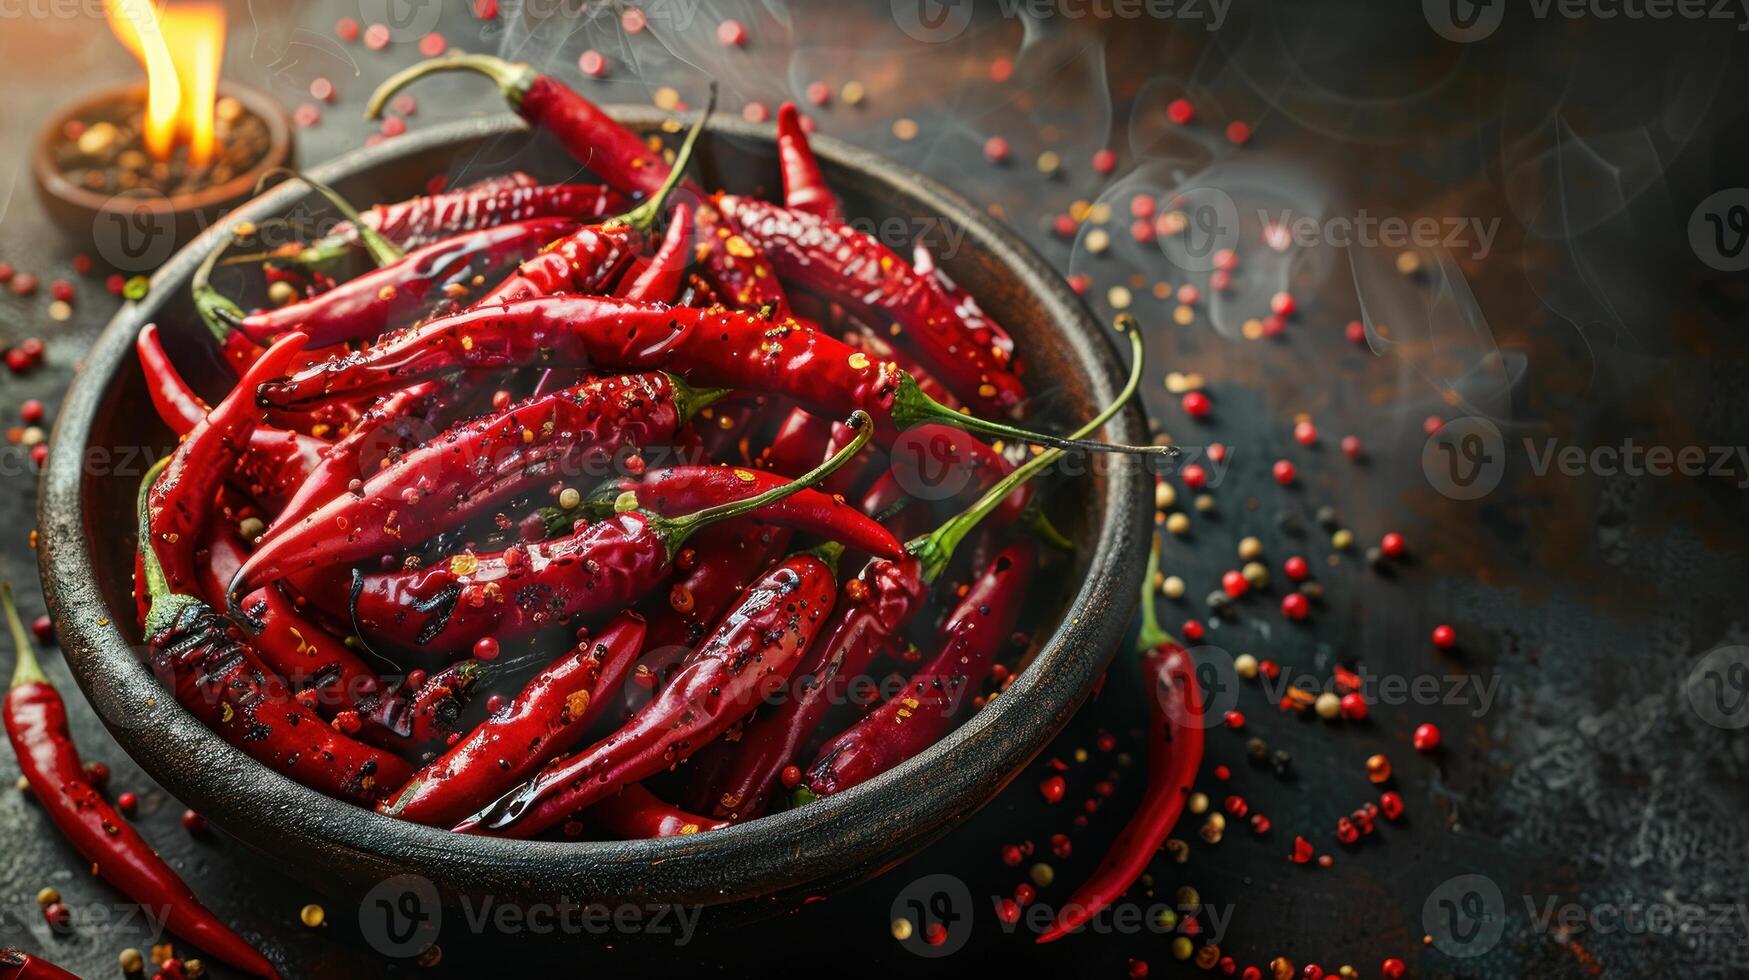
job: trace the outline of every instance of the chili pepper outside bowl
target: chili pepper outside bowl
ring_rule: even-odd
[[[435,900],[533,904],[579,899],[709,907],[706,924],[776,909],[878,873],[939,838],[993,797],[1033,759],[1073,714],[1128,631],[1150,536],[1151,477],[1137,456],[1104,457],[1065,492],[1080,494],[1062,511],[1079,546],[1057,579],[1065,584],[1064,612],[1010,688],[920,757],[870,782],[804,806],[725,829],[670,839],[617,842],[539,842],[464,836],[399,821],[319,795],[259,765],[207,729],[165,692],[143,663],[130,584],[135,552],[135,495],[143,472],[175,442],[150,409],[132,344],[141,325],[155,320],[177,365],[212,400],[232,381],[187,300],[189,276],[236,220],[265,221],[299,204],[308,189],[294,182],[263,193],[183,249],[156,273],[148,297],[123,307],[87,354],[62,407],[45,469],[39,507],[39,562],[48,602],[76,680],[116,738],[149,775],[215,824],[331,897],[355,900],[392,878]],[[1062,280],[1013,233],[928,178],[834,139],[820,137],[813,148],[853,216],[945,220],[965,230],[960,250],[939,260],[1013,335],[1035,398],[1052,410],[1034,415],[1063,430],[1114,398],[1126,373],[1108,337]],[[520,167],[548,179],[569,178],[576,170],[556,147],[511,116],[443,124],[343,156],[310,172],[355,201],[394,200],[422,192],[431,175],[466,173],[468,180]],[[745,192],[779,190],[773,127],[720,116],[710,122],[700,146],[705,183]],[[1145,423],[1131,405],[1102,434],[1109,441],[1145,442]],[[651,107],[614,107],[613,114],[641,132],[657,132],[666,117]]]

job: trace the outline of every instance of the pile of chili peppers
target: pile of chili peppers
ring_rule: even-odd
[[[1134,367],[1122,397],[1066,438],[1020,428],[1028,401],[1013,340],[964,290],[849,225],[789,105],[779,114],[783,203],[702,190],[684,176],[704,118],[671,157],[551,78],[487,55],[448,55],[390,78],[371,105],[435,70],[487,74],[520,113],[604,182],[546,187],[522,175],[363,211],[328,238],[230,260],[216,253],[196,277],[196,308],[240,380],[210,408],[177,374],[151,326],[138,339],[153,403],[182,441],[141,486],[137,597],[151,667],[182,704],[242,752],[300,784],[394,817],[458,831],[511,837],[662,836],[708,831],[859,785],[926,751],[1024,666],[1048,568],[1071,546],[1046,521],[1032,480],[1068,451],[1161,452],[1087,441],[1133,393],[1141,368],[1139,336],[1126,317]],[[260,291],[256,271],[283,303],[253,311],[223,289]],[[899,451],[950,445],[937,474]]]

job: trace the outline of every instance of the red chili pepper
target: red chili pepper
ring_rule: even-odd
[[[632,783],[594,805],[589,812],[606,830],[623,840],[634,840],[684,836],[729,826],[729,822],[716,820],[683,810],[658,798],[640,783]]]
[[[656,684],[667,683],[669,670],[694,650],[747,583],[781,557],[790,541],[791,531],[744,520],[719,525],[702,532],[675,557],[674,568],[680,573],[658,607],[653,596],[647,601],[650,626],[639,668],[648,671]]]
[[[838,417],[862,409],[878,420],[883,445],[889,445],[897,431],[932,420],[992,437],[1068,449],[1160,455],[1174,452],[1167,447],[1133,447],[1060,439],[955,412],[924,395],[910,377],[891,363],[881,363],[829,336],[795,324],[774,324],[742,312],[636,303],[599,297],[561,296],[527,300],[439,319],[260,387],[259,396],[269,407],[298,408],[340,397],[356,397],[458,369],[572,365],[614,370],[670,370],[694,382],[787,396],[815,413]]]
[[[250,436],[248,446],[240,456],[232,482],[273,511],[279,511],[305,484],[329,447],[320,439],[291,431],[257,426]],[[179,375],[161,345],[155,324],[145,325],[135,343],[147,381],[148,392],[162,420],[178,435],[187,435],[206,417],[209,409]]]
[[[1142,873],[1168,836],[1185,806],[1201,761],[1204,742],[1204,705],[1191,656],[1159,626],[1154,612],[1154,585],[1159,565],[1159,542],[1154,540],[1142,596],[1143,627],[1138,639],[1142,684],[1148,698],[1149,718],[1148,775],[1146,791],[1140,806],[1111,847],[1098,870],[1064,903],[1053,925],[1037,938],[1040,943],[1052,941],[1082,926],[1119,898]]]
[[[253,626],[258,626],[250,645],[264,666],[296,692],[308,691],[308,701],[322,717],[331,718],[338,712],[356,708],[361,700],[379,694],[382,684],[373,670],[341,640],[299,612],[294,602],[274,584],[251,592],[239,605]],[[210,521],[203,534],[202,547],[208,559],[198,566],[201,590],[209,604],[222,604],[226,587],[247,556],[233,523],[223,519]]]
[[[754,198],[719,193],[715,199],[717,206],[770,261],[779,277],[828,297],[872,323],[897,323],[903,330],[901,336],[958,395],[985,413],[1005,418],[1019,412],[1027,395],[1014,363],[1011,338],[989,324],[968,323],[939,289],[879,241],[849,225],[829,223],[813,215],[789,210]]]
[[[345,436],[326,447],[315,464],[298,482],[292,495],[275,516],[276,523],[291,527],[318,508],[346,492],[354,480],[362,480],[373,474],[366,472],[367,464],[376,464],[421,441],[419,427],[412,424],[414,406],[437,397],[441,389],[440,383],[427,380],[388,394],[360,416]]]
[[[550,759],[573,748],[619,690],[644,644],[646,627],[640,615],[626,612],[536,675],[512,701],[415,774],[408,783],[378,806],[379,812],[418,823],[448,827],[535,774]]]
[[[266,342],[291,329],[307,334],[311,348],[320,348],[343,342],[370,339],[427,313],[438,299],[453,300],[472,292],[473,283],[480,277],[536,256],[546,245],[578,228],[574,222],[559,218],[536,218],[463,233],[419,248],[394,263],[378,268],[312,298],[245,316],[233,325],[254,341]]]
[[[861,783],[904,762],[935,743],[954,726],[958,707],[982,687],[1002,646],[1011,639],[1036,559],[1032,545],[1019,543],[1002,551],[972,584],[947,621],[945,641],[938,655],[911,677],[904,690],[825,745],[807,769],[808,787],[816,796],[835,793]]]
[[[524,676],[538,669],[544,657],[539,656],[485,661],[473,657],[450,665],[410,689],[405,681],[396,689],[365,700],[358,707],[358,738],[370,744],[389,749],[406,758],[420,758],[446,747],[452,739],[460,738],[469,730],[462,716],[479,691],[504,684],[507,678]]]
[[[887,514],[909,496],[934,492],[955,499],[972,502],[1015,468],[996,448],[946,426],[924,425],[908,431],[891,450],[892,461],[887,471],[865,492],[859,508],[871,515]],[[1033,497],[1030,483],[1017,487],[990,517],[994,525],[1005,526],[1019,519]]]
[[[779,108],[777,119],[777,143],[784,187],[785,206],[793,210],[814,215],[834,225],[844,224],[846,219],[838,199],[827,184],[803,130],[796,104],[787,100]]]
[[[787,415],[769,444],[761,453],[758,462],[761,467],[783,475],[804,471],[816,463],[832,436],[831,421],[800,408],[795,408]]]
[[[668,229],[661,244],[645,268],[615,291],[617,297],[644,302],[668,302],[673,300],[684,276],[693,229],[692,208],[685,204],[677,204],[673,211]]]
[[[722,302],[731,309],[760,312],[765,318],[778,322],[788,322],[792,312],[786,293],[771,265],[756,246],[717,209],[706,202],[701,202],[696,214],[699,231],[699,243],[694,253],[702,276]]]
[[[850,680],[863,675],[880,651],[903,632],[965,537],[987,517],[1000,510],[1015,491],[1061,456],[1054,450],[1039,455],[985,493],[977,502],[928,535],[907,543],[907,556],[897,561],[873,560],[846,586],[836,615],[798,668],[790,697],[746,726],[738,745],[722,751],[733,756],[715,781],[714,815],[741,821],[761,814],[785,767],[805,761],[799,754],[834,705],[842,702]],[[1123,317],[1118,324],[1128,333],[1132,349],[1131,374],[1119,396],[1076,435],[1088,435],[1106,422],[1133,396],[1143,372],[1143,344],[1133,318]]]
[[[750,468],[714,465],[665,467],[610,482],[585,502],[593,515],[610,512],[619,493],[634,492],[643,507],[668,517],[683,514],[714,504],[742,500],[785,485],[788,478]],[[804,490],[760,511],[758,520],[833,539],[853,550],[879,557],[896,558],[903,552],[900,544],[889,531],[839,498],[814,490]]]
[[[548,765],[541,773],[453,827],[456,831],[515,837],[531,837],[626,787],[680,763],[754,709],[774,684],[782,684],[833,609],[835,591],[833,566],[816,554],[804,553],[788,557],[751,584],[740,602],[686,661],[662,692],[616,732],[582,752]]]
[[[224,962],[257,976],[277,977],[273,965],[197,901],[191,890],[89,782],[68,728],[65,702],[42,672],[14,605],[10,583],[0,585],[0,595],[18,657],[4,705],[5,727],[23,775],[44,812],[95,872],[135,902],[165,916],[167,928]],[[71,976],[46,963],[9,950],[0,952],[0,976],[43,977]]]
[[[954,312],[975,335],[1000,337],[999,345],[1012,349],[1012,342],[1003,328],[987,315],[973,297],[949,278],[938,266],[932,253],[923,243],[917,243],[913,249],[913,268],[951,306]]]
[[[356,575],[349,595],[351,621],[366,638],[424,651],[460,651],[488,634],[502,643],[523,639],[543,627],[623,608],[658,586],[685,540],[697,529],[771,505],[817,481],[860,451],[868,435],[865,430],[844,452],[793,483],[780,484],[756,496],[718,503],[681,517],[662,517],[641,509],[636,494],[621,494],[621,512],[563,538],[517,546],[486,556],[463,553],[431,568]],[[332,609],[336,596],[315,592],[313,600]]]
[[[34,956],[12,947],[0,948],[0,980],[81,980],[78,976],[59,967],[40,957]]]
[[[611,473],[618,454],[669,443],[682,423],[717,394],[697,391],[669,375],[653,373],[610,376],[531,398],[503,412],[459,424],[397,458],[366,479],[359,490],[328,501],[294,523],[275,522],[245,566],[239,585],[250,588],[293,574],[370,559],[404,549],[439,532],[455,528],[535,485],[577,473]]]

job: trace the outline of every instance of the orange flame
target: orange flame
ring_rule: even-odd
[[[223,7],[207,3],[192,3],[156,10],[150,0],[105,0],[106,14],[112,31],[146,68],[148,89],[143,138],[148,151],[157,160],[168,160],[178,138],[187,142],[189,164],[198,168],[210,164],[214,147],[214,105],[221,61],[225,19]]]

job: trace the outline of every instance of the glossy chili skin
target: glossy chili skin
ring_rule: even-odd
[[[21,770],[43,811],[97,874],[134,901],[167,915],[165,926],[215,957],[257,976],[278,976],[271,964],[202,905],[186,884],[88,781],[68,726],[65,704],[55,688],[42,680],[13,685],[6,695],[3,711],[6,730]],[[13,968],[18,976],[72,976],[39,961],[7,962],[12,951],[0,952],[0,975]]]
[[[563,293],[604,293],[626,268],[640,248],[645,236],[630,224],[616,219],[584,226],[559,239],[547,250],[521,263],[515,273],[471,305],[475,309]]]
[[[795,407],[782,421],[767,447],[761,451],[758,462],[761,467],[780,474],[792,475],[804,472],[817,464],[832,437],[832,421]]]
[[[703,277],[726,305],[733,309],[748,311],[768,310],[773,320],[786,321],[792,313],[788,297],[771,264],[755,245],[714,205],[704,204],[697,210],[698,239],[693,256]]]
[[[245,596],[240,605],[252,631],[251,646],[261,663],[326,719],[358,706],[360,701],[379,694],[383,686],[375,671],[343,642],[301,612],[278,585],[270,584]],[[209,604],[222,604],[226,586],[247,555],[229,518],[210,521],[201,542],[207,559],[200,566],[200,584]]]
[[[361,489],[329,501],[295,523],[273,525],[245,566],[242,585],[253,586],[298,572],[380,558],[486,513],[527,488],[579,475],[612,473],[616,455],[670,442],[690,410],[681,404],[685,399],[668,375],[650,373],[607,377],[531,398],[502,412],[459,424],[395,459],[364,481]]]
[[[953,499],[970,505],[1015,468],[995,447],[958,430],[935,424],[925,424],[903,432],[890,451],[891,461],[887,470],[866,490],[859,505],[865,514],[881,515],[909,496],[930,500]],[[1017,486],[985,520],[991,528],[1005,526],[1019,519],[1033,497],[1032,483]]]
[[[692,208],[684,202],[675,206],[671,214],[670,223],[660,245],[645,267],[634,277],[630,277],[614,292],[617,297],[643,302],[672,302],[679,291],[689,259],[694,225]]]
[[[622,788],[680,763],[753,710],[775,685],[782,685],[832,611],[836,590],[832,568],[818,556],[804,553],[790,556],[759,578],[656,697],[616,732],[586,750],[548,765],[541,773],[454,827],[456,831],[524,838],[541,832]]]
[[[1011,341],[1002,333],[969,325],[940,290],[879,241],[848,225],[835,225],[810,214],[792,211],[754,198],[718,194],[717,205],[771,263],[778,276],[832,299],[873,323],[898,323],[903,329],[900,339],[910,344],[936,374],[970,406],[993,417],[1010,417],[1021,409],[1027,393],[1014,370]]]
[[[1191,657],[1180,645],[1169,641],[1149,648],[1141,657],[1141,681],[1149,696],[1147,786],[1141,804],[1114,842],[1097,871],[1067,899],[1053,925],[1037,939],[1047,943],[1077,929],[1113,903],[1145,872],[1152,857],[1166,840],[1186,805],[1204,750],[1203,702]]]
[[[646,515],[633,511],[590,524],[567,536],[548,541],[514,545],[505,551],[478,555],[464,552],[426,568],[356,574],[348,591],[341,582],[325,577],[308,594],[312,601],[341,622],[351,621],[369,642],[432,655],[445,655],[468,650],[481,637],[492,636],[505,645],[527,638],[543,628],[623,609],[660,585],[670,569],[669,547],[662,532]]]
[[[422,824],[448,827],[537,773],[546,762],[574,747],[607,705],[612,704],[645,643],[646,628],[642,617],[628,611],[615,619],[538,673],[504,708],[492,715],[413,776],[408,783],[378,806],[379,812]]]
[[[81,980],[77,975],[67,971],[44,959],[11,947],[0,948],[0,980]]]
[[[289,525],[301,520],[317,508],[347,492],[353,480],[361,480],[385,460],[415,444],[426,434],[423,415],[415,414],[418,407],[436,404],[441,390],[440,382],[426,381],[389,393],[360,415],[345,436],[326,446],[315,465],[301,478],[291,496],[277,512],[274,519]]]
[[[582,221],[622,212],[629,203],[618,191],[596,184],[542,184],[496,181],[371,207],[361,215],[369,226],[398,246],[411,250],[452,235],[533,219],[552,218]],[[351,242],[358,234],[349,222],[336,227],[330,239]]]
[[[670,370],[693,383],[787,395],[818,414],[838,419],[857,409],[868,410],[877,422],[877,439],[892,440],[891,411],[902,374],[891,363],[881,363],[827,335],[792,324],[774,324],[744,313],[582,296],[563,296],[528,300],[465,312],[398,333],[358,352],[338,356],[286,378],[261,385],[258,395],[267,406],[296,407],[383,390],[459,368],[511,368],[544,364],[584,366],[609,370]]]
[[[708,528],[698,534],[677,554],[674,563],[677,574],[658,607],[653,596],[644,602],[650,625],[639,666],[655,686],[668,682],[670,670],[693,652],[743,589],[784,553],[792,532],[744,518]]]
[[[405,758],[420,759],[447,746],[452,739],[461,737],[466,729],[463,714],[481,688],[532,666],[533,658],[502,659],[487,661],[470,658],[449,665],[410,689],[405,681],[399,688],[366,699],[357,706],[358,739],[392,751]],[[349,728],[350,718],[340,727]]]
[[[257,425],[237,463],[231,481],[275,513],[284,507],[317,467],[328,444],[322,440],[296,432]],[[178,435],[188,435],[205,417],[210,409],[177,373],[161,344],[155,324],[147,324],[138,337],[135,345],[146,377],[148,391],[162,421]]]
[[[1019,544],[1003,550],[976,579],[951,614],[944,629],[945,642],[936,656],[911,677],[903,691],[824,745],[805,773],[810,791],[825,796],[855,786],[906,761],[934,744],[955,725],[956,709],[973,696],[987,677],[999,651],[1008,643],[1021,610],[1036,559],[1030,544]]]
[[[833,224],[843,224],[846,220],[837,197],[827,184],[810,146],[795,103],[786,101],[779,108],[777,115],[777,144],[783,181],[785,206],[793,210],[811,214]]]
[[[236,326],[252,339],[261,343],[293,329],[308,335],[310,347],[320,348],[343,342],[370,339],[391,328],[418,318],[439,301],[470,293],[473,279],[528,259],[550,243],[578,227],[572,221],[560,218],[539,218],[488,227],[449,237],[409,252],[404,258],[356,277],[312,298],[248,315]]]
[[[595,494],[591,504],[611,506],[613,498],[624,492],[635,492],[640,506],[665,516],[682,516],[721,503],[742,500],[788,484],[790,476],[750,468],[721,465],[701,465],[652,468],[637,476],[622,477]],[[758,511],[759,520],[837,541],[850,549],[879,557],[898,558],[903,552],[899,541],[885,528],[837,496],[806,488]],[[826,453],[803,469],[811,468],[832,454]]]
[[[745,727],[731,761],[713,787],[716,798],[711,812],[715,817],[736,822],[761,816],[785,766],[804,763],[800,752],[834,706],[844,701],[850,681],[865,674],[877,656],[896,639],[926,602],[928,590],[917,561],[907,555],[899,560],[873,560],[843,587],[837,610],[792,677],[789,697]]]
[[[658,798],[640,783],[633,783],[597,803],[588,813],[606,830],[621,839],[632,840],[685,836],[728,826],[729,822],[691,813]]]

